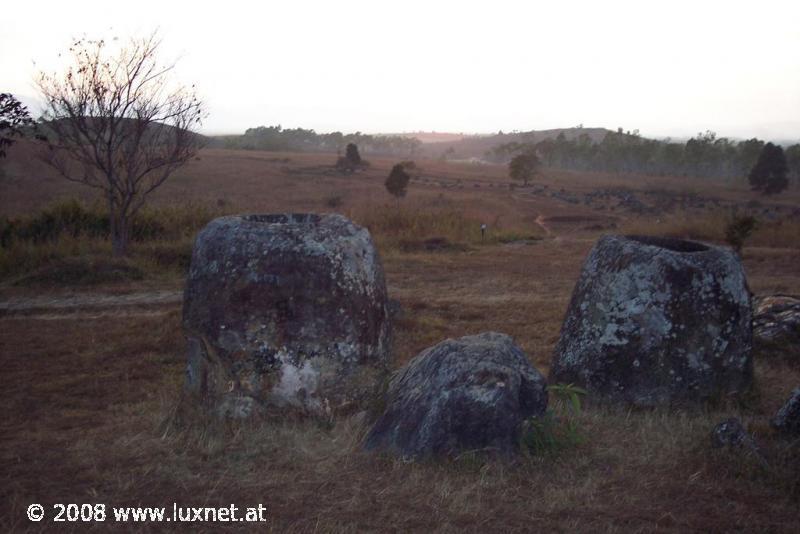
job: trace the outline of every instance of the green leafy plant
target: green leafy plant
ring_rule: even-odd
[[[728,244],[732,246],[737,253],[741,253],[745,240],[751,236],[758,226],[758,221],[754,216],[733,214],[725,226],[725,239]]]
[[[334,209],[341,207],[343,204],[343,199],[341,195],[333,195],[326,198],[324,202],[325,202],[326,207]]]
[[[587,394],[586,390],[572,384],[556,384],[548,386],[548,391],[552,394],[556,409],[549,408],[543,416],[530,418],[523,423],[523,430],[521,436],[522,447],[534,456],[554,455],[581,444],[586,440],[580,430],[578,419],[581,414],[581,397]]]

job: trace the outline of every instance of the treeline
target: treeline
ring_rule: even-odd
[[[736,180],[746,178],[758,159],[766,142],[755,138],[743,141],[735,141],[722,137],[718,138],[714,132],[701,133],[683,143],[666,140],[655,140],[642,137],[637,130],[625,132],[621,128],[614,132],[608,132],[601,142],[595,142],[585,133],[568,140],[562,132],[554,139],[546,139],[533,144],[515,142],[498,145],[486,154],[486,158],[498,162],[508,162],[515,153],[533,148],[545,166],[560,169],[639,173],[651,175],[674,176]],[[791,179],[800,184],[800,143],[785,147],[785,152]]]
[[[364,134],[360,132],[345,134],[341,132],[317,133],[312,129],[295,128],[286,130],[279,126],[263,126],[247,129],[243,135],[213,137],[208,145],[222,148],[273,151],[323,151],[340,152],[349,144],[356,144],[363,154],[412,157],[418,152],[422,145],[418,139],[411,137],[374,135]]]

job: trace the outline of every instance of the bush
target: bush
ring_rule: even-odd
[[[3,247],[16,240],[39,243],[56,240],[63,235],[69,236],[74,238],[83,237],[95,238],[108,236],[109,232],[109,219],[96,205],[87,206],[75,199],[55,203],[34,216],[19,220],[6,222],[2,241]]]
[[[54,204],[36,214],[15,220],[0,219],[0,278],[14,280],[19,279],[19,283],[46,283],[59,281],[72,284],[82,284],[139,279],[146,272],[185,272],[188,268],[195,234],[212,219],[222,214],[221,206],[216,209],[194,204],[162,208],[144,208],[134,221],[132,240],[134,244],[129,260],[133,264],[100,262],[111,255],[108,218],[100,204],[84,204],[74,199]],[[102,271],[93,276],[88,271]]]
[[[343,200],[342,196],[338,195],[333,195],[326,198],[324,202],[326,207],[333,209],[335,209],[339,207],[343,204]]]
[[[22,242],[38,244],[56,241],[62,237],[100,239],[109,239],[110,227],[108,214],[98,203],[88,204],[72,199],[55,203],[35,215],[16,220],[0,219],[0,246],[6,248],[15,242]],[[189,205],[176,208],[145,208],[137,214],[133,222],[131,240],[135,242],[144,242],[162,239],[178,239],[192,235],[220,213],[203,206]]]
[[[59,259],[53,262],[24,275],[13,283],[16,285],[56,286],[63,285],[89,285],[107,283],[116,283],[142,279],[144,275],[143,271],[129,260],[125,258],[93,257],[89,256],[78,256]]]
[[[741,215],[733,214],[725,227],[725,241],[734,248],[737,253],[741,253],[745,240],[749,238],[756,229],[758,225],[757,219],[750,215]]]
[[[580,431],[578,420],[581,413],[581,404],[580,397],[587,394],[585,390],[571,384],[555,384],[548,387],[548,391],[552,393],[557,406],[562,413],[558,416],[555,410],[549,408],[543,416],[531,418],[525,421],[521,437],[521,444],[524,450],[535,456],[553,455],[582,444],[585,440]]]
[[[408,185],[411,178],[404,168],[403,164],[395,164],[385,182],[385,186],[388,192],[398,200],[406,195]]]

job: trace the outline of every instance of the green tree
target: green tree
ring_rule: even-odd
[[[753,167],[749,174],[749,180],[751,187],[754,191],[759,191],[765,194],[774,194],[783,191],[788,185],[788,167],[785,155],[781,146],[771,143],[767,143],[763,148],[756,163]]]
[[[345,158],[350,165],[354,167],[360,165],[362,161],[357,145],[353,143],[350,143],[346,145]]]
[[[516,155],[509,164],[509,174],[512,179],[522,181],[524,185],[527,185],[531,178],[537,174],[540,166],[540,160],[534,151],[529,151]]]
[[[795,144],[788,147],[785,152],[790,174],[799,185],[800,183],[800,144]]]
[[[403,164],[395,164],[391,170],[385,182],[385,186],[388,192],[396,198],[399,205],[399,200],[407,194],[407,187],[411,178],[409,174],[407,173]]]
[[[756,163],[765,144],[765,142],[756,138],[753,138],[748,140],[742,141],[738,144],[738,171],[740,174],[740,178],[746,176]]]
[[[0,96],[0,158],[6,157],[6,149],[15,142],[14,137],[23,137],[25,127],[32,127],[34,123],[26,107],[12,95],[8,93],[2,93]]]

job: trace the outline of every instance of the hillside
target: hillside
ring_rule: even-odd
[[[576,139],[586,134],[593,143],[600,143],[604,138],[611,131],[605,128],[558,128],[553,129],[506,133],[500,132],[492,135],[478,136],[465,136],[456,140],[427,141],[422,137],[416,137],[424,143],[422,150],[426,157],[439,157],[443,154],[448,153],[450,158],[457,159],[483,158],[487,152],[500,145],[513,142],[534,144],[547,139],[556,139],[561,133],[569,141]]]

